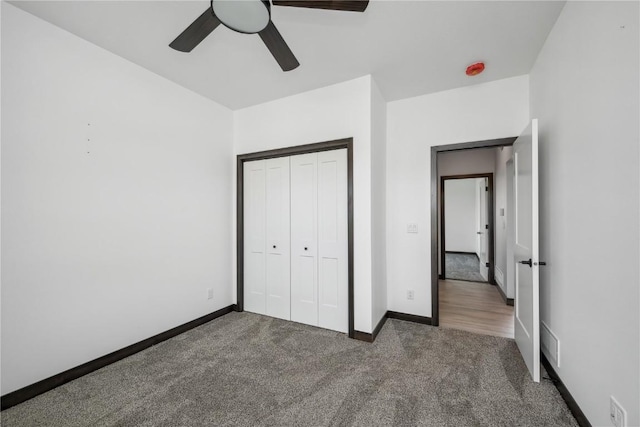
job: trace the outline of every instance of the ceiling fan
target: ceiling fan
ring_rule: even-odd
[[[184,52],[190,52],[215,29],[221,24],[237,32],[249,34],[257,33],[263,41],[284,72],[298,68],[299,64],[296,58],[271,20],[271,3],[267,0],[211,0],[211,5],[169,45],[173,49]],[[364,12],[368,5],[368,0],[272,0],[273,6],[284,6],[345,11]]]

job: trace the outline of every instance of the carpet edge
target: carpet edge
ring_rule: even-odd
[[[237,311],[237,305],[233,304],[228,306],[148,338],[85,363],[37,382],[1,396],[0,410],[3,411],[53,389],[139,352],[164,341],[223,316],[233,311]]]

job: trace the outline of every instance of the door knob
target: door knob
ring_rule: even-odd
[[[276,245],[273,245],[273,249],[276,249]]]
[[[530,259],[526,261],[519,261],[520,264],[529,265],[527,266],[532,267],[532,260]]]
[[[545,266],[546,266],[546,262],[536,262],[538,263],[534,263],[534,265]]]
[[[304,250],[306,251],[309,249],[306,247],[304,247]]]

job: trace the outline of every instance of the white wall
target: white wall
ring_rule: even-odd
[[[507,272],[507,258],[506,254],[507,234],[507,230],[506,226],[509,213],[507,207],[507,173],[506,164],[512,155],[512,147],[503,147],[495,150],[495,173],[494,177],[495,223],[494,237],[495,241],[495,276],[496,282],[501,288],[508,298],[514,298],[514,287],[512,283],[507,284],[506,276]],[[500,215],[501,209],[504,209],[504,215]]]
[[[375,81],[371,78],[371,188],[372,194],[371,198],[372,252],[372,318],[371,325],[373,329],[385,315],[387,310],[387,281],[386,230],[386,132],[387,123],[386,103]]]
[[[567,2],[531,71],[531,111],[540,121],[540,206],[541,258],[548,263],[541,271],[541,318],[560,339],[560,366],[556,370],[592,425],[609,425],[609,396],[613,395],[628,410],[628,426],[640,426],[639,274],[639,115],[639,2]]]
[[[438,178],[446,176],[473,174],[495,173],[495,152],[498,148],[482,148],[476,149],[442,152],[438,153]]]
[[[476,202],[476,179],[470,178],[468,179],[453,179],[445,181],[444,203],[445,213],[445,241],[446,251],[475,253],[477,244],[477,212],[478,206]]]
[[[354,146],[353,176],[354,182],[354,291],[355,295],[354,320],[356,330],[368,333],[372,332],[372,193],[371,170],[372,166],[371,139],[372,130],[371,95],[372,82],[370,75],[357,79],[240,110],[234,111],[235,131],[235,154],[247,153],[352,137]]]
[[[388,310],[431,317],[430,208],[430,146],[516,136],[523,130],[529,120],[528,75],[388,103],[387,156],[387,204]],[[418,223],[419,234],[407,234],[407,223]],[[415,291],[415,300],[408,300],[405,295],[408,288]]]
[[[232,112],[2,1],[2,395],[232,304],[229,247],[230,210],[229,205],[232,173],[228,160],[232,155]],[[214,299],[207,300],[207,288],[214,289]]]

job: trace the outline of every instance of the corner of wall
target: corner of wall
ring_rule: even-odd
[[[387,310],[387,208],[386,188],[387,186],[386,163],[387,116],[386,118],[387,104],[375,80],[371,77],[370,81],[371,151],[371,178],[372,184],[371,188],[372,194],[371,201],[372,269],[372,327],[373,329],[385,315]]]
[[[229,256],[229,157],[232,152],[231,110],[9,4],[2,1],[2,191],[2,393],[8,393],[220,309],[231,304]],[[206,298],[211,289],[215,298]]]

